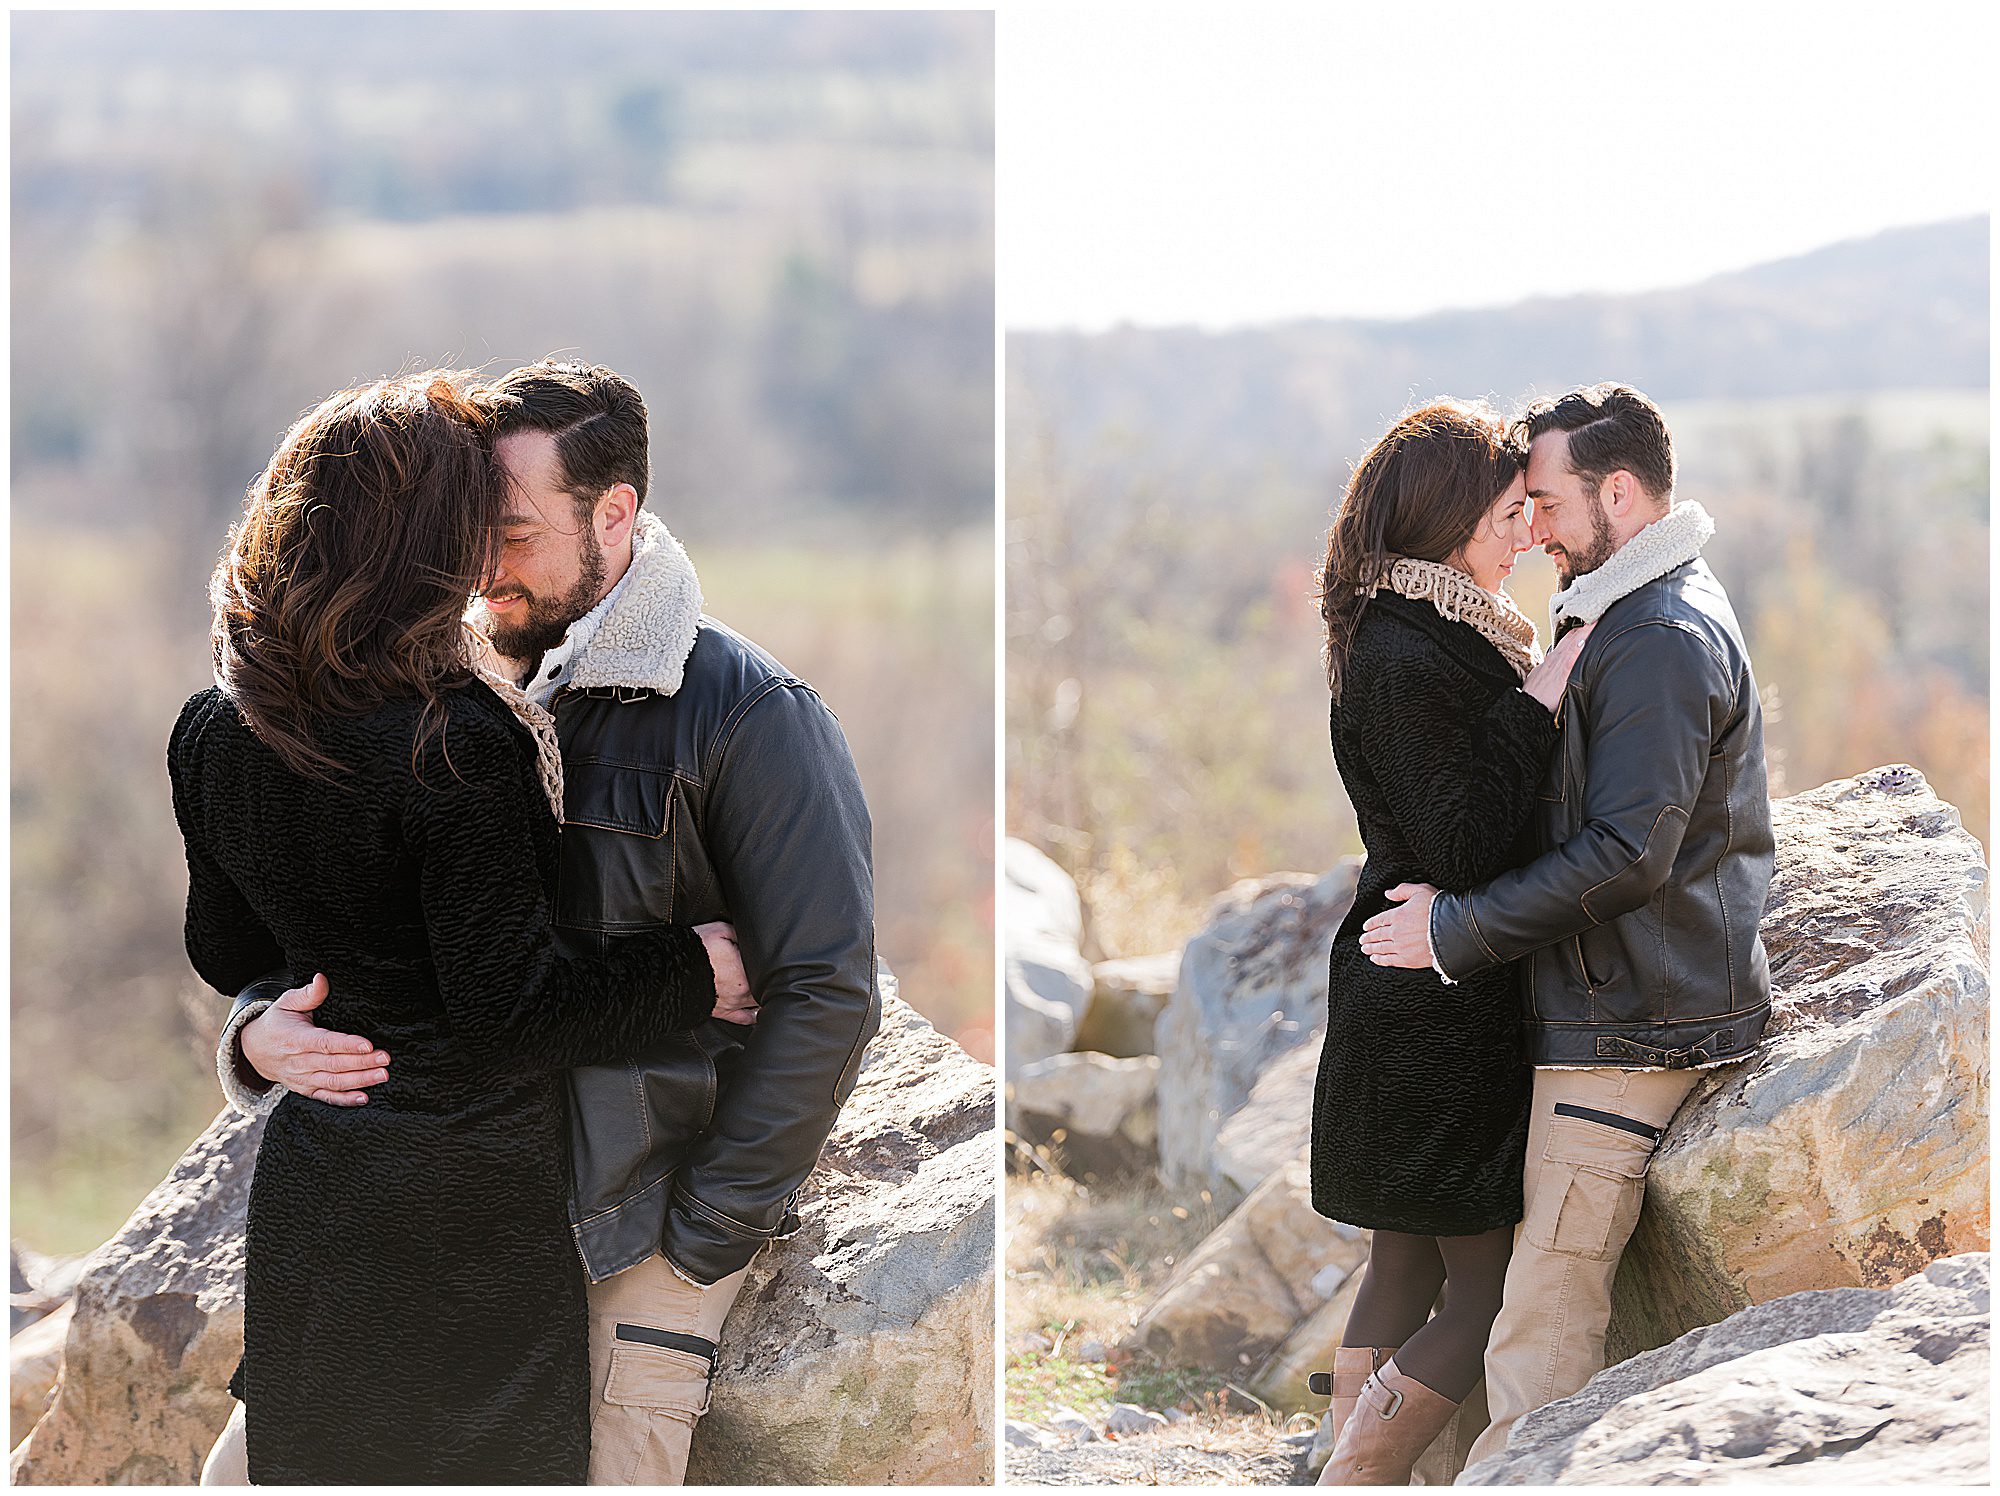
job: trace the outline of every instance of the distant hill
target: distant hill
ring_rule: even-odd
[[[1498,308],[1443,312],[1409,320],[1313,319],[1226,331],[1128,327],[1097,334],[1034,332],[1008,335],[1010,437],[1051,436],[1073,453],[1107,442],[1144,451],[1155,473],[1199,472],[1209,479],[1255,473],[1332,474],[1411,400],[1436,394],[1489,395],[1509,409],[1525,395],[1601,379],[1622,379],[1665,401],[1719,401],[1909,390],[1983,390],[1988,383],[1989,219],[1982,217],[1897,229],[1677,288],[1636,294],[1540,298]]]

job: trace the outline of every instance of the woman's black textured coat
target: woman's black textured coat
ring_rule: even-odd
[[[1361,924],[1392,905],[1383,892],[1399,883],[1422,882],[1459,892],[1532,859],[1531,812],[1557,737],[1554,716],[1525,692],[1499,652],[1469,625],[1446,620],[1430,605],[1384,591],[1369,603],[1355,632],[1331,726],[1335,760],[1357,815],[1366,856],[1353,905],[1336,936],[1330,957],[1328,1024],[1316,1086],[1312,1146],[1312,1200],[1319,1213],[1356,1226],[1428,1235],[1472,1235],[1519,1221],[1531,1072],[1524,1055],[1517,967],[1506,964],[1447,987],[1433,970],[1377,967],[1359,950]]]
[[[332,995],[314,1017],[328,1027],[368,1035],[390,1054],[389,1079],[353,1109],[286,1094],[268,1120],[247,1211],[245,1353],[233,1390],[245,1400],[251,1478],[260,1483],[583,1483],[589,1458],[586,1286],[566,1215],[564,1069],[637,1049],[708,1016],[714,981],[698,936],[683,926],[636,935],[599,960],[567,960],[553,950],[548,907],[558,832],[537,778],[531,739],[488,688],[475,683],[448,693],[448,728],[412,770],[417,705],[394,703],[363,719],[329,723],[318,742],[352,772],[331,782],[297,776],[246,728],[230,699],[213,688],[189,700],[173,731],[168,765],[191,874],[185,941],[199,976],[226,995],[277,966],[301,981],[326,972]]]

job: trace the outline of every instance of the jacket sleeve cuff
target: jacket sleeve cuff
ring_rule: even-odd
[[[217,1046],[216,1067],[221,1087],[230,1106],[243,1115],[258,1116],[272,1111],[283,1096],[285,1088],[258,1075],[243,1058],[240,1046],[240,1034],[243,1026],[273,1005],[269,1000],[257,1000],[237,1005],[222,1030]]]
[[[1470,896],[1440,892],[1434,898],[1430,912],[1429,925],[1434,969],[1448,985],[1501,963],[1502,958],[1487,947],[1479,935]]]
[[[1437,953],[1436,928],[1437,903],[1434,897],[1427,916],[1429,945],[1432,953],[1432,968],[1439,977],[1442,984],[1448,986],[1457,984],[1455,979],[1450,976],[1442,965]]]
[[[777,1227],[763,1231],[709,1208],[677,1188],[664,1223],[660,1253],[677,1278],[696,1287],[708,1288],[746,1266],[767,1243],[796,1233],[800,1223],[787,1200]]]

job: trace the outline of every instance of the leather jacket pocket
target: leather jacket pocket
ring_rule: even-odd
[[[556,915],[559,926],[618,934],[654,927],[672,920],[674,891],[671,857],[661,843],[674,824],[670,773],[588,761],[565,766],[565,820],[560,844]]]
[[[639,1053],[635,1058],[642,1088],[649,1142],[649,1174],[677,1166],[713,1122],[719,1090],[716,1063],[707,1046],[705,1034],[698,1030],[693,1036],[675,1036]]]
[[[1531,1204],[1522,1227],[1532,1245],[1544,1251],[1593,1260],[1612,1260],[1622,1253],[1643,1207],[1645,1178],[1654,1144],[1649,1140],[1597,1122],[1558,1117],[1551,1121]]]
[[[668,832],[672,774],[666,768],[645,768],[587,760],[565,764],[564,828],[580,825],[654,839],[660,838]]]
[[[1627,974],[1616,926],[1598,926],[1584,930],[1575,939],[1577,955],[1585,980],[1591,989],[1601,991],[1608,987],[1616,987]]]

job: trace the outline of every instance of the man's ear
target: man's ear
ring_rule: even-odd
[[[636,521],[639,497],[631,484],[621,483],[613,486],[599,500],[594,511],[594,526],[597,540],[602,548],[614,548],[630,540]]]
[[[1622,469],[1613,471],[1607,478],[1604,491],[1608,502],[1608,512],[1614,518],[1622,520],[1629,516],[1638,502],[1645,497],[1644,491],[1632,474]]]

